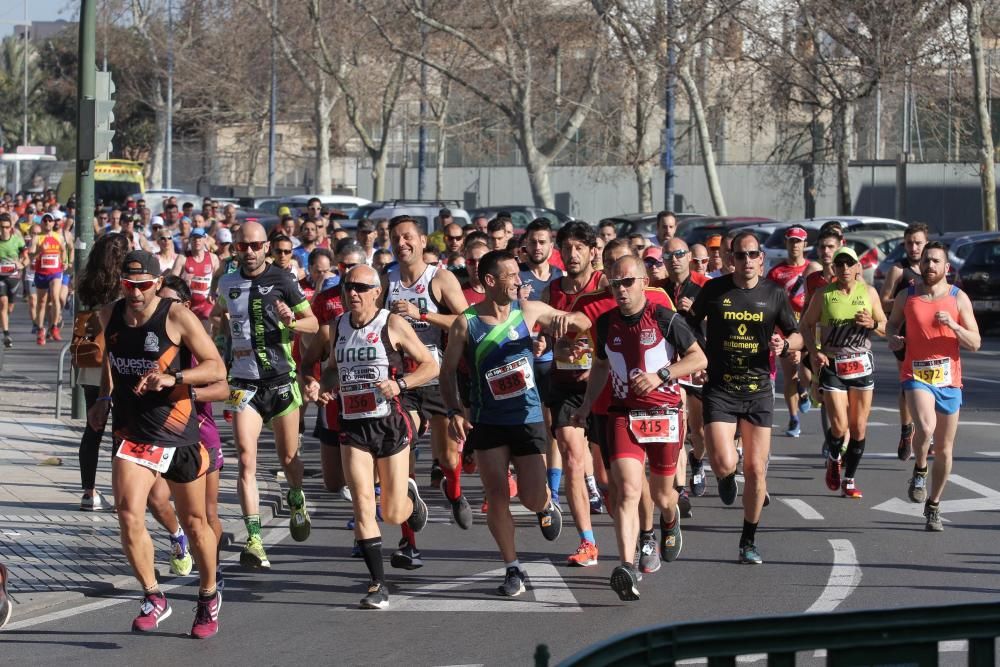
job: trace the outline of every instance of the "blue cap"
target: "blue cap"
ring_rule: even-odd
[[[203,237],[208,236],[204,228],[195,228],[191,230],[190,235],[192,237]]]

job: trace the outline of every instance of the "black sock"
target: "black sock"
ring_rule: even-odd
[[[675,512],[673,521],[667,522],[661,513],[660,518],[660,525],[661,529],[665,531],[672,529],[676,525],[679,514],[679,510],[675,508]]]
[[[861,440],[850,439],[847,452],[845,458],[845,477],[853,479],[864,452],[865,448],[866,438],[859,439]]]
[[[836,437],[830,435],[829,457],[833,460],[840,460],[843,446],[846,436]]]
[[[926,466],[922,468],[920,468],[915,465],[914,468],[914,474],[918,474],[924,476],[926,476],[928,469]]]
[[[742,532],[740,540],[740,546],[741,548],[754,542],[755,534],[758,524],[759,523],[752,523],[744,519]]]
[[[384,582],[384,566],[382,554],[382,537],[375,537],[366,539],[358,540],[366,566],[371,576],[372,581],[377,582]]]
[[[912,434],[914,429],[914,423],[909,423],[901,426],[901,435],[908,436]]]
[[[652,529],[648,530],[640,530],[640,540],[643,541],[655,539],[655,531]]]

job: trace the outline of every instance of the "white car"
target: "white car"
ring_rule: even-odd
[[[820,228],[826,223],[832,221],[840,222],[845,232],[850,231],[904,231],[908,225],[904,222],[892,219],[872,216],[851,216],[831,216],[789,221],[780,228],[781,234],[774,234],[765,242],[766,256],[766,271],[787,258],[787,252],[785,247],[783,233],[788,226],[798,225],[803,227],[807,230],[808,236],[806,243],[807,251],[813,247]]]
[[[373,202],[359,207],[351,213],[351,222],[355,224],[362,218],[371,218],[389,219],[402,215],[407,215],[421,223],[426,233],[431,234],[438,230],[438,215],[440,210],[444,208],[449,209],[455,222],[461,226],[471,223],[470,214],[465,210],[458,207],[458,202],[449,201],[428,203],[408,200],[388,200],[381,202]]]
[[[324,210],[338,210],[351,215],[354,210],[361,206],[369,204],[371,200],[347,195],[294,195],[296,196],[285,197],[281,199],[279,204],[275,208],[275,212],[282,206],[304,209],[310,199],[318,198],[320,201]],[[268,206],[263,208],[267,211]]]

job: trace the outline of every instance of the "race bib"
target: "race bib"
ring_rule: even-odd
[[[382,418],[389,415],[389,404],[375,383],[367,384],[346,385],[341,387],[340,394],[342,405],[342,418],[352,420],[367,418]]]
[[[592,359],[591,353],[586,353],[573,362],[556,359],[556,368],[560,370],[568,370],[581,372],[586,371],[591,369]],[[590,343],[589,338],[579,338],[573,343]]]
[[[120,458],[137,464],[160,473],[165,473],[169,467],[177,448],[134,443],[127,440],[123,440],[116,456]]]
[[[836,375],[841,379],[846,380],[864,377],[872,373],[873,368],[870,356],[866,353],[842,355],[835,358],[834,363]]]
[[[2,261],[0,264],[0,275],[9,276],[18,273],[18,265],[14,262],[6,261]]]
[[[663,410],[635,410],[629,411],[629,429],[636,442],[643,443],[679,444],[679,412],[675,409],[665,409]]]
[[[527,391],[535,386],[532,370],[532,363],[526,358],[522,358],[500,367],[492,369],[486,372],[485,377],[494,400],[506,400],[524,395]]]
[[[229,397],[225,402],[225,409],[234,412],[242,412],[247,406],[256,394],[257,388],[254,386],[243,388],[230,385]]]
[[[425,346],[440,367],[443,358],[441,350],[435,345],[425,345]],[[409,357],[404,356],[403,361],[404,372],[408,374],[416,370],[418,365],[416,361]],[[438,384],[439,378],[436,378],[425,384],[430,385]]]
[[[952,382],[951,363],[951,358],[936,359],[916,361],[912,361],[912,371],[914,379],[935,386],[951,386]]]
[[[198,277],[200,278],[192,278],[190,285],[191,293],[202,295],[208,295],[211,287],[211,279],[206,279]]]
[[[59,269],[61,266],[61,259],[59,254],[44,254],[40,256],[39,269]]]

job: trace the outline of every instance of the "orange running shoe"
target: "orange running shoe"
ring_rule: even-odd
[[[582,540],[576,552],[568,557],[568,566],[587,567],[598,565],[598,549],[596,545],[588,540]]]
[[[63,340],[61,336],[60,328],[57,326],[51,326],[51,336],[54,341],[60,342]]]

